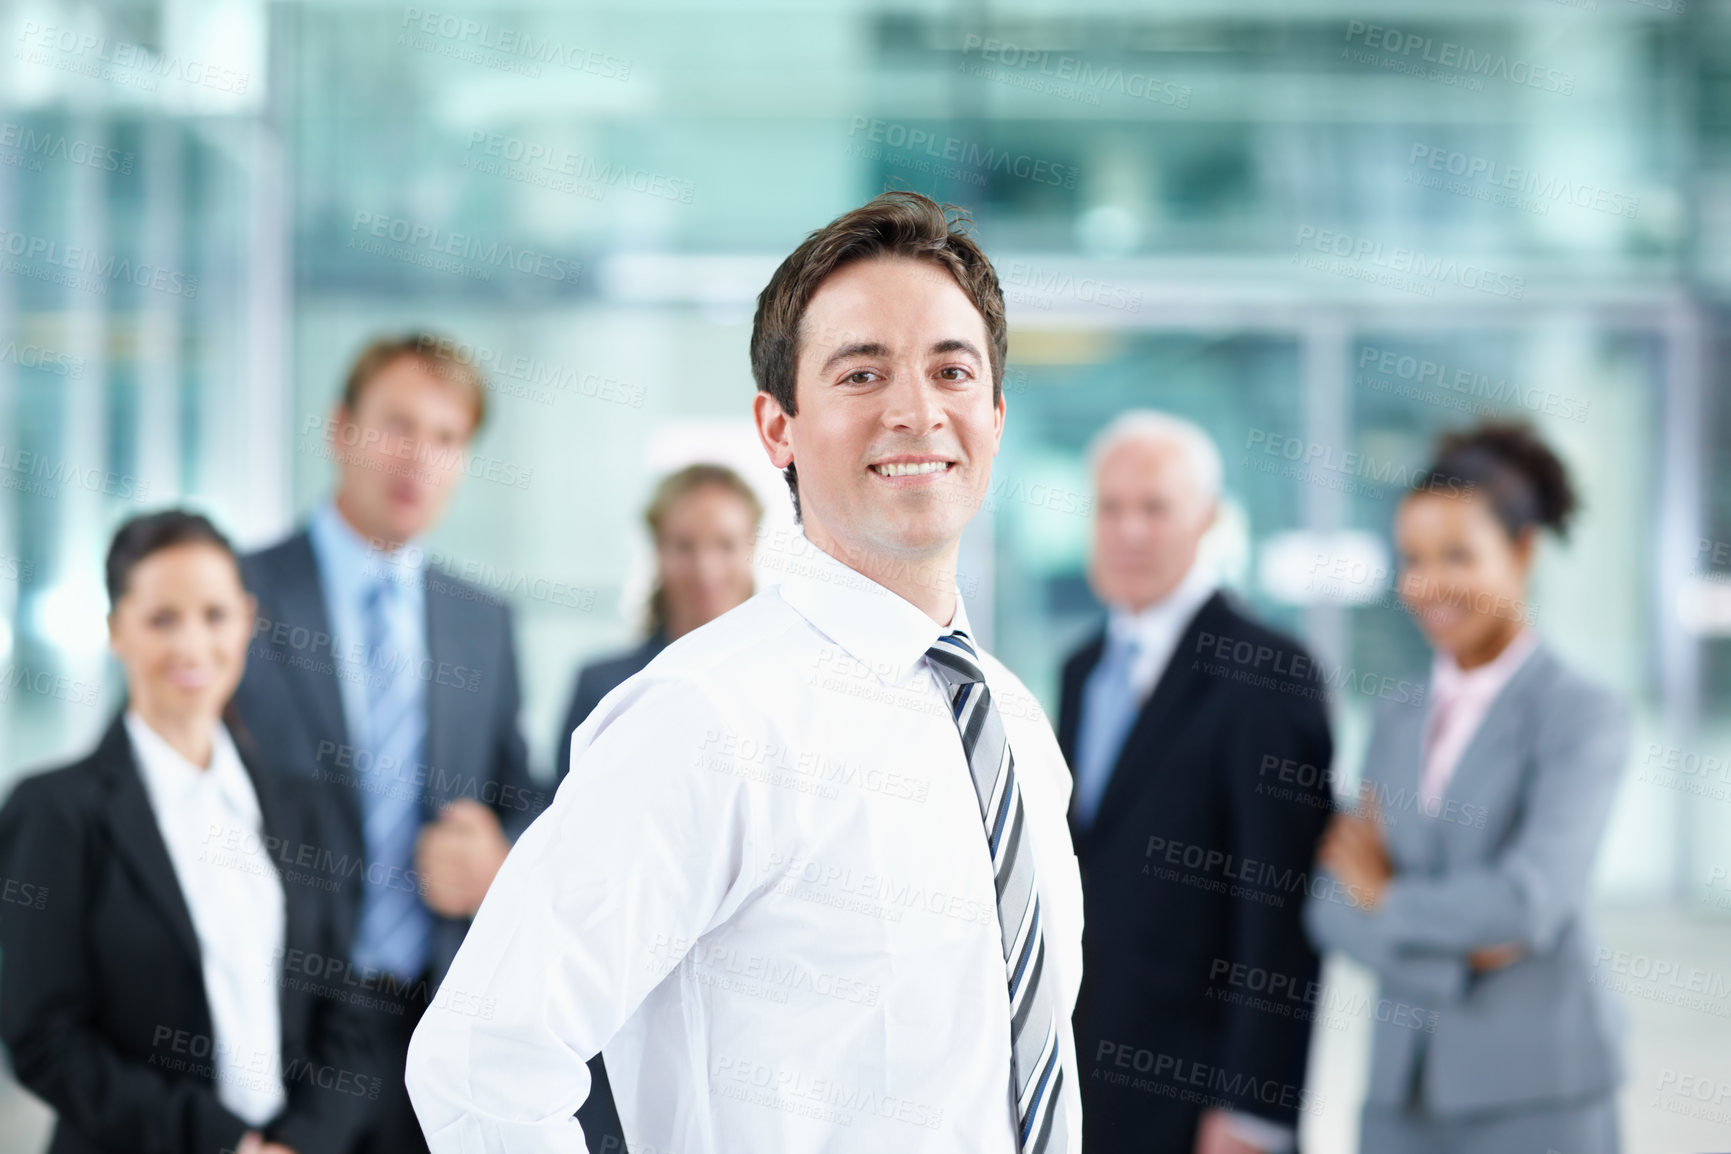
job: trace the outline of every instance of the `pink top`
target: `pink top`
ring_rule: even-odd
[[[1457,767],[1457,763],[1495,699],[1538,644],[1538,634],[1530,628],[1523,628],[1495,659],[1477,668],[1463,671],[1451,657],[1438,652],[1433,662],[1431,689],[1432,708],[1426,723],[1424,754],[1420,791],[1425,813],[1433,813]]]

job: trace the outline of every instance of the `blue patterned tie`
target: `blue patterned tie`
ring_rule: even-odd
[[[952,710],[980,805],[987,847],[993,864],[1011,1019],[1011,1087],[1022,1154],[1059,1154],[1066,1149],[1068,1136],[1061,1092],[1060,1034],[1052,976],[1044,970],[1043,928],[1033,853],[1025,826],[1023,806],[1008,738],[968,635],[958,629],[941,636],[925,655],[949,692]]]
[[[1105,651],[1085,682],[1077,737],[1076,764],[1076,817],[1081,828],[1087,829],[1093,822],[1126,737],[1138,713],[1139,697],[1131,685],[1130,674],[1138,648],[1133,637],[1109,635]]]
[[[417,980],[425,968],[433,919],[414,882],[414,851],[422,820],[418,782],[426,729],[425,687],[416,670],[408,669],[391,620],[398,590],[387,575],[369,588],[365,608],[368,659],[365,682],[370,761],[358,779],[364,826],[366,873],[353,956],[356,964],[389,973],[406,984]]]

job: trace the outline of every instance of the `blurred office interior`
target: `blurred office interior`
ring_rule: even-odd
[[[1562,654],[1634,703],[1638,736],[1594,885],[1609,945],[1711,974],[1713,1013],[1667,1004],[1661,984],[1623,1000],[1633,1025],[1623,1127],[1631,1151],[1726,1148],[1731,1118],[1675,1091],[1679,1075],[1731,1082],[1731,473],[1731,407],[1723,403],[1731,315],[1731,3],[1702,0],[963,2],[468,2],[461,11],[391,3],[11,0],[0,17],[0,725],[0,794],[21,773],[88,747],[119,701],[105,641],[101,556],[115,524],[134,512],[183,502],[207,511],[246,548],[276,540],[328,488],[323,423],[348,360],[372,334],[426,325],[463,343],[498,386],[465,483],[427,549],[512,602],[525,691],[524,733],[544,775],[576,664],[636,637],[650,561],[640,510],[657,475],[688,460],[719,457],[751,472],[785,541],[788,501],[750,432],[747,342],[755,293],[802,235],[886,187],[909,187],[969,208],[1010,300],[1009,419],[991,495],[964,548],[971,615],[996,651],[1055,711],[1058,662],[1099,619],[1086,582],[1089,436],[1122,408],[1156,406],[1200,421],[1224,454],[1228,507],[1210,545],[1229,582],[1267,618],[1301,635],[1330,672],[1342,775],[1353,776],[1382,678],[1423,679],[1428,653],[1392,594],[1389,528],[1398,495],[1440,431],[1492,413],[1525,416],[1567,458],[1586,507],[1572,540],[1545,553],[1533,596],[1537,623]],[[1366,1023],[1316,1031],[1321,1105],[1304,1123],[1313,1150],[1351,1150]],[[44,1114],[12,1086],[0,1092],[0,1148],[40,1150]],[[1336,964],[1338,990],[1365,989],[1365,975]]]

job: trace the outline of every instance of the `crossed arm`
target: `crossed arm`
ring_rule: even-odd
[[[1355,814],[1338,816],[1325,836],[1318,860],[1332,883],[1315,891],[1305,911],[1307,929],[1318,946],[1340,950],[1378,971],[1389,982],[1448,1001],[1461,995],[1471,971],[1493,969],[1551,948],[1585,903],[1592,868],[1624,764],[1628,739],[1627,710],[1596,693],[1551,699],[1536,715],[1535,755],[1513,835],[1492,859],[1441,875],[1421,876],[1397,871],[1389,858],[1373,801]]]

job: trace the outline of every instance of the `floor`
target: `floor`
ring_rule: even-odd
[[[1626,911],[1600,913],[1600,934],[1609,949],[1628,952],[1626,988],[1620,996],[1629,1020],[1628,1079],[1621,1100],[1625,1154],[1688,1154],[1731,1150],[1731,919],[1711,919],[1676,910]],[[1303,1133],[1308,1154],[1352,1154],[1356,1146],[1357,1106],[1366,1077],[1369,1014],[1330,1014],[1316,1030],[1312,1059],[1312,1108],[1304,1119]],[[47,1147],[51,1113],[4,1075],[0,1073],[0,1154],[41,1154]],[[1366,971],[1331,958],[1323,1006],[1352,1007],[1375,994]],[[1665,965],[1695,984],[1697,994],[1663,979],[1635,976]],[[1675,1004],[1679,993],[1693,1005]]]
[[[1629,953],[1627,960],[1613,956],[1608,966],[1626,969],[1619,997],[1628,1021],[1627,1078],[1619,1099],[1624,1154],[1690,1154],[1731,1150],[1731,920],[1672,910],[1599,912],[1597,920],[1603,948]],[[1314,1032],[1311,1065],[1319,1106],[1303,1120],[1304,1149],[1311,1154],[1349,1154],[1357,1148],[1357,1109],[1367,1077],[1370,1015],[1337,1014]],[[1377,995],[1369,971],[1332,957],[1326,967],[1323,1006],[1357,1006]],[[1653,966],[1670,964],[1683,982],[1696,979],[1700,994],[1647,976]],[[1662,1000],[1680,995],[1697,1003],[1689,1007]]]

